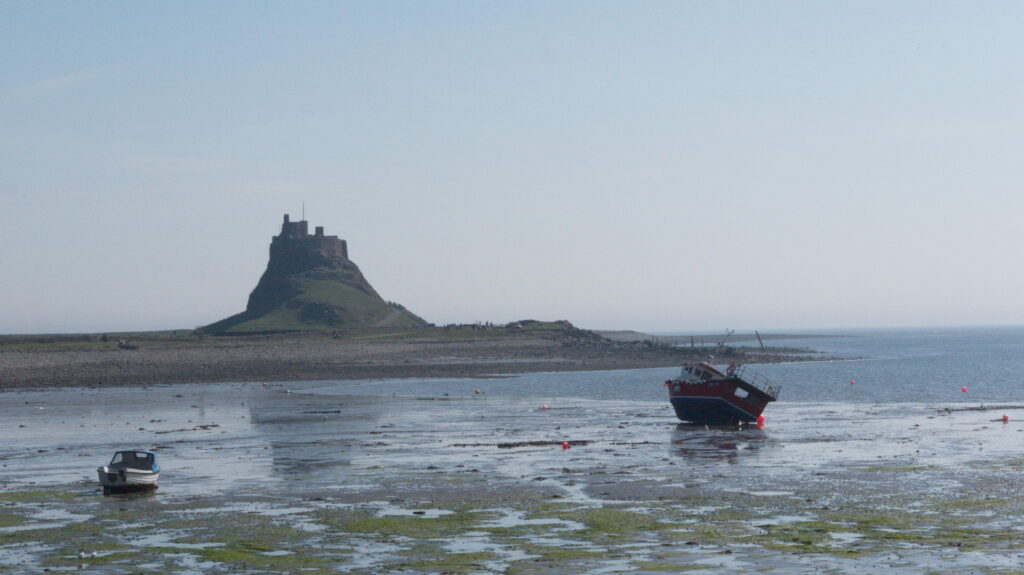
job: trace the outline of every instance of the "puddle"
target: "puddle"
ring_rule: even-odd
[[[444,509],[420,508],[408,509],[400,507],[387,503],[383,503],[378,506],[377,516],[401,516],[430,518],[434,518],[452,514],[453,511]]]
[[[572,530],[580,530],[584,528],[584,524],[574,521],[557,518],[545,518],[529,519],[525,518],[526,513],[521,511],[499,510],[503,513],[502,517],[480,523],[482,527],[513,528],[527,526],[545,526],[550,527],[553,531]]]
[[[828,533],[834,542],[842,546],[848,546],[856,542],[864,537],[864,535],[860,533],[844,532],[833,532]]]

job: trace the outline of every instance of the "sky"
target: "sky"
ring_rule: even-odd
[[[95,332],[194,328],[241,311],[267,263],[269,243],[286,212],[348,240],[350,256],[381,295],[437,323],[565,318],[584,328],[662,331],[1024,324],[1024,266],[1020,266],[1024,209],[1024,2],[571,1],[75,2],[0,0],[0,333]]]

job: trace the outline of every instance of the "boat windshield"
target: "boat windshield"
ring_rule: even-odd
[[[687,365],[689,366],[683,366],[681,374],[681,378],[689,380],[709,381],[714,378],[714,374],[700,366]]]
[[[122,451],[116,453],[110,463],[111,466],[120,465],[130,468],[143,469],[147,469],[152,468],[154,462],[154,458],[153,454],[145,452],[126,451]]]

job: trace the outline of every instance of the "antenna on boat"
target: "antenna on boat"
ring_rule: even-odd
[[[760,345],[762,352],[765,352],[765,347],[763,343],[762,339],[758,331],[756,329],[755,331],[755,335],[756,335]]]
[[[302,220],[305,220],[305,203],[303,200],[302,205]]]
[[[724,347],[727,340],[734,334],[735,330],[729,330],[727,327],[726,333],[723,339],[719,343],[716,352],[717,353],[721,352]]]

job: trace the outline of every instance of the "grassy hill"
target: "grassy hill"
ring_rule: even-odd
[[[359,327],[387,327],[398,328],[426,326],[425,321],[397,304],[389,303],[339,281],[326,279],[299,278],[289,279],[287,292],[289,296],[265,313],[243,312],[202,328],[205,333],[239,334],[294,331],[326,331]]]

